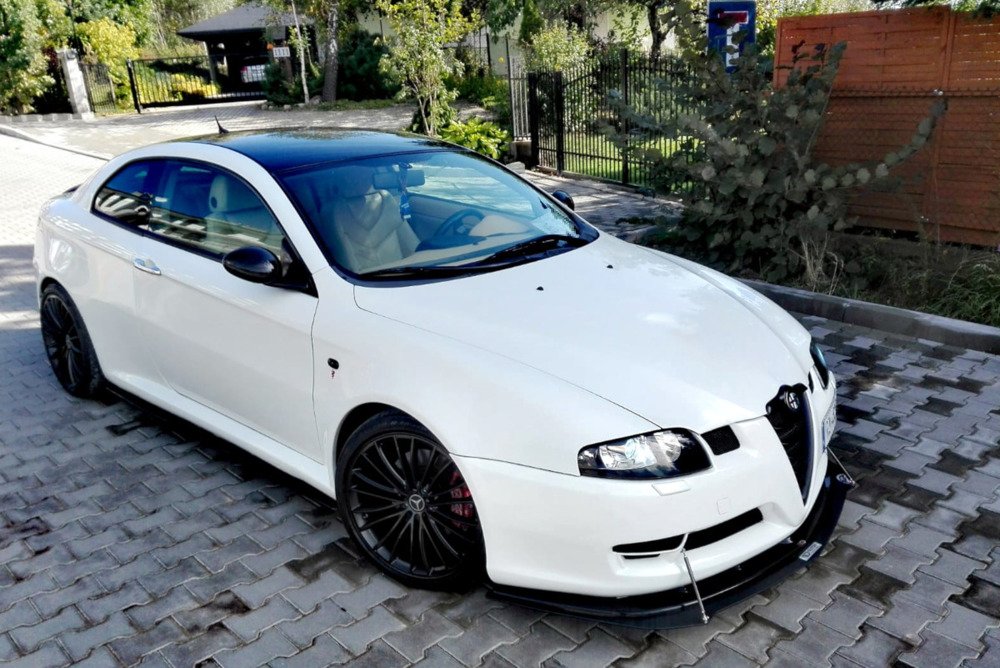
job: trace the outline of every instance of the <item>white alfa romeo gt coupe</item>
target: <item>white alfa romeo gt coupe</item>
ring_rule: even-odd
[[[850,480],[828,465],[827,449],[835,424],[835,382],[817,345],[789,314],[741,283],[694,263],[602,234],[577,216],[566,193],[546,194],[500,165],[454,145],[416,136],[351,129],[231,133],[140,148],[113,159],[83,184],[48,203],[41,214],[34,257],[44,346],[57,379],[70,394],[87,398],[107,384],[166,410],[245,449],[335,498],[352,539],[380,570],[412,587],[457,588],[484,581],[492,594],[532,606],[618,622],[663,627],[697,623],[724,606],[771,585],[816,557],[836,524]]]

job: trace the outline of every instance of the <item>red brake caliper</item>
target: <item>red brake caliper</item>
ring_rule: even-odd
[[[471,501],[471,492],[466,484],[462,483],[460,487],[453,489],[450,494],[452,499],[456,500],[456,503],[452,504],[450,508],[452,514],[468,519],[474,517],[474,507]],[[449,485],[453,487],[463,482],[460,474],[457,470],[453,472]]]

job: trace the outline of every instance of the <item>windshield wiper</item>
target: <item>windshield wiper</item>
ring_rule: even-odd
[[[543,252],[554,250],[567,250],[588,244],[588,240],[578,237],[560,234],[547,234],[514,244],[492,254],[473,264],[478,265],[490,264],[499,261],[514,258],[527,258]]]
[[[358,275],[361,279],[373,279],[388,278],[397,279],[420,278],[448,277],[484,271],[491,267],[463,265],[456,266],[443,265],[445,266],[410,266],[392,267],[363,273]]]

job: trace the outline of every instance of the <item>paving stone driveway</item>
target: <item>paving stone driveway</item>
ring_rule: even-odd
[[[73,184],[99,163],[86,158],[0,136],[0,661],[33,666],[69,664],[233,665],[463,665],[664,666],[698,662],[708,666],[799,665],[885,666],[897,662],[913,666],[1000,665],[1000,549],[1000,450],[1000,358],[811,318],[806,320],[840,377],[840,430],[833,447],[861,483],[850,498],[837,539],[817,564],[768,592],[720,614],[704,627],[659,633],[601,625],[495,603],[478,590],[461,596],[410,590],[393,583],[355,557],[331,502],[236,448],[189,427],[168,425],[121,402],[74,401],[59,389],[42,356],[29,266],[35,213],[45,197]]]

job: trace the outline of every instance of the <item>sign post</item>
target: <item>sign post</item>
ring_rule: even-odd
[[[726,70],[732,72],[744,47],[755,42],[756,3],[751,0],[708,0],[708,48],[720,53],[724,59]],[[733,53],[729,52],[729,47],[734,47],[738,50]]]

